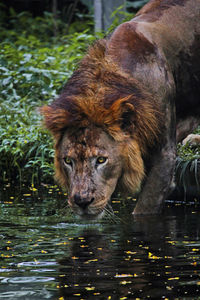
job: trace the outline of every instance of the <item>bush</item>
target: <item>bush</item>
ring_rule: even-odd
[[[200,145],[194,147],[194,146],[189,143],[188,143],[184,145],[178,144],[177,151],[178,156],[182,158],[182,160],[186,161],[191,160],[199,159],[200,157]],[[193,132],[200,135],[200,126]]]
[[[56,39],[51,35],[45,35],[44,38],[37,34],[38,25],[38,20],[34,23],[33,19],[30,20],[27,15],[23,22],[24,29],[20,32],[18,28],[1,31],[1,35],[5,38],[0,44],[0,94],[1,92],[0,121],[0,179],[8,179],[32,181],[32,182],[52,179],[53,167],[53,152],[52,139],[42,126],[41,117],[37,108],[45,104],[55,98],[73,71],[74,67],[81,58],[86,48],[96,39],[89,32],[77,33],[72,36],[61,35]],[[44,28],[43,33],[44,35],[46,21],[49,21],[44,18],[41,28]],[[31,33],[30,27],[33,27],[32,34]],[[21,28],[21,21],[18,26]],[[23,14],[19,17],[22,18]]]

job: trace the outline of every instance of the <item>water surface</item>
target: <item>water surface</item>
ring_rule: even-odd
[[[113,199],[113,208],[116,217],[108,217],[102,220],[91,223],[84,223],[73,216],[67,207],[66,196],[56,187],[44,187],[39,190],[32,188],[18,188],[7,184],[2,187],[0,197],[0,299],[25,299],[29,300],[56,299],[156,299],[200,299],[200,211],[198,205],[166,204],[165,213],[161,216],[132,218],[131,211],[135,201],[131,199],[127,200],[126,204],[118,199]]]

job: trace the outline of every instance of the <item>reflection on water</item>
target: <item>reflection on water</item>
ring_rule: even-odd
[[[0,282],[0,299],[59,299],[173,299],[199,299],[200,291],[200,238],[199,234],[200,224],[200,213],[198,207],[190,206],[176,206],[166,207],[165,214],[161,216],[133,218],[131,214],[132,200],[129,200],[127,207],[115,200],[113,205],[115,212],[118,217],[87,224],[74,219],[66,207],[66,199],[57,188],[52,188],[34,192],[29,190],[18,191],[15,187],[15,191],[8,186],[4,186],[0,195]]]

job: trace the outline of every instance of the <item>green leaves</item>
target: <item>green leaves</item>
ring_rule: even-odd
[[[33,19],[26,13],[22,13],[16,16],[13,10],[11,18],[16,30],[5,30],[0,33],[4,38],[0,45],[0,181],[5,175],[8,179],[32,181],[52,180],[53,166],[53,145],[52,140],[48,133],[43,129],[41,117],[37,110],[37,108],[52,101],[63,87],[65,83],[72,73],[77,63],[82,57],[86,49],[95,39],[88,31],[77,33],[72,36],[68,35],[59,36],[55,39],[48,31],[52,29],[49,23],[52,16],[48,15],[44,18],[39,18]],[[40,35],[40,29],[43,35]]]

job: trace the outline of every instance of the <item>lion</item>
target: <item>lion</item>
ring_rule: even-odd
[[[60,184],[68,190],[69,196],[68,201],[75,213],[85,218],[96,218],[102,215],[114,191],[137,196],[137,202],[133,213],[136,215],[161,213],[166,199],[169,193],[173,177],[176,155],[176,143],[183,139],[198,126],[200,119],[200,0],[151,0],[137,14],[132,20],[119,25],[109,37],[98,41],[90,48],[65,86],[61,94],[51,105],[42,107],[41,111],[44,116],[46,126],[53,135],[55,142],[55,175]]]

